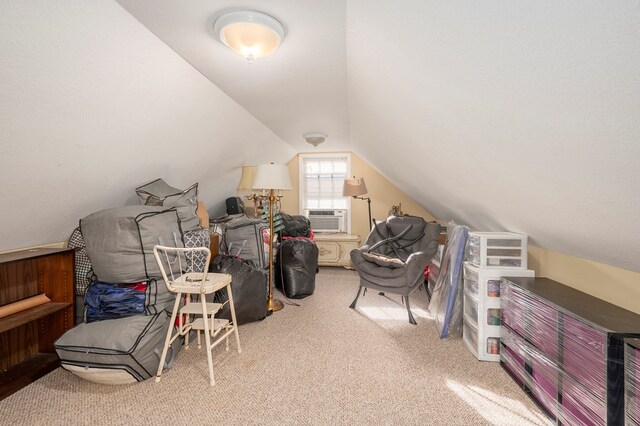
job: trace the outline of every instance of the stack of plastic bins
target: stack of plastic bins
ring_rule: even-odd
[[[640,425],[640,339],[625,339],[625,420],[627,425]]]
[[[465,343],[470,351],[480,360],[500,362],[501,310],[500,283],[502,276],[535,277],[535,272],[527,269],[505,268],[480,268],[475,266],[465,261],[464,270],[464,325],[463,334]]]
[[[528,239],[526,235],[507,232],[469,232],[467,251],[467,261],[476,266],[483,268],[490,267],[527,268],[527,243]]]
[[[526,269],[527,265],[527,235],[502,232],[470,232],[467,245],[464,273],[464,322],[463,333],[465,344],[478,360],[500,362],[501,311],[500,282],[502,276],[529,277],[535,276],[534,271]]]

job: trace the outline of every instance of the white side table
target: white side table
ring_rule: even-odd
[[[319,250],[318,266],[338,266],[351,267],[350,251],[360,246],[360,237],[357,235],[352,235],[344,233],[316,233],[315,240]]]

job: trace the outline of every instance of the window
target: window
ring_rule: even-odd
[[[325,214],[333,212],[340,213],[349,218],[350,198],[342,195],[344,179],[350,176],[350,154],[300,154],[299,158],[300,174],[300,211],[307,216],[321,211]],[[351,221],[347,220],[340,230],[348,232],[346,228]]]

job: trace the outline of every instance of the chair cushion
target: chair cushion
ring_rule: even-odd
[[[371,252],[363,252],[362,257],[366,260],[374,263],[382,267],[392,268],[393,269],[402,268],[406,265],[402,260],[377,253]]]

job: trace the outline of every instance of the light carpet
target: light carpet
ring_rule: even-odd
[[[357,310],[348,309],[359,285],[356,272],[338,268],[321,268],[316,280],[316,294],[297,302],[302,306],[289,306],[260,322],[243,325],[239,328],[243,352],[238,355],[232,338],[231,350],[225,353],[223,345],[214,350],[214,367],[217,384],[210,388],[205,351],[194,346],[179,353],[173,368],[164,373],[160,383],[150,380],[133,385],[111,386],[89,383],[60,368],[0,402],[0,423],[16,425],[190,424],[323,425],[333,424],[510,425],[549,425],[547,419],[496,363],[479,362],[469,353],[461,339],[441,341],[428,311],[425,292],[417,291],[410,297],[417,326],[408,323],[406,311],[398,298],[381,296],[371,290],[359,300]]]

